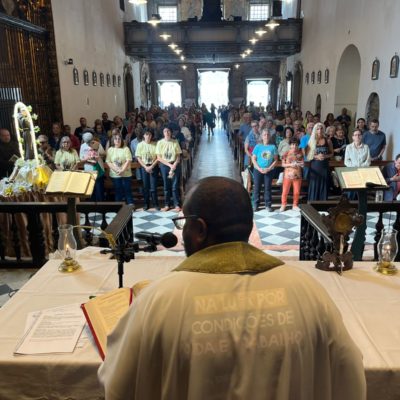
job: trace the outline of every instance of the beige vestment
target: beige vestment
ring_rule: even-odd
[[[148,286],[139,296],[108,339],[108,348],[105,361],[99,370],[99,378],[105,387],[106,399],[175,400],[209,400],[213,399],[262,400],[272,399],[287,400],[365,400],[365,376],[360,352],[348,334],[337,309],[323,288],[308,275],[259,250],[244,242],[236,242],[209,247],[189,257],[173,272]]]

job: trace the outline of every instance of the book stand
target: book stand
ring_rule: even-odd
[[[367,196],[368,192],[375,192],[379,190],[384,190],[389,189],[387,185],[381,171],[378,167],[359,168],[355,167],[336,167],[335,171],[338,177],[340,186],[343,192],[356,192],[358,196],[358,213],[363,217],[363,221],[356,229],[351,248],[351,253],[352,251],[354,261],[362,261],[362,257],[365,244],[367,221],[367,207],[368,209]],[[360,178],[360,182],[349,183],[346,174],[351,173],[357,174],[361,170],[366,170],[367,168],[369,172],[376,174],[376,180],[370,181]]]

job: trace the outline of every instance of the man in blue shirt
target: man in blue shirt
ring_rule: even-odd
[[[242,139],[244,142],[251,130],[251,115],[250,113],[247,113],[243,114],[243,124],[241,124],[239,129],[239,133],[242,138]]]
[[[363,135],[362,142],[368,146],[370,151],[371,161],[381,160],[384,152],[386,148],[386,134],[379,130],[379,119],[372,119],[369,125],[369,131],[366,131]]]
[[[304,161],[307,161],[306,150],[312,132],[314,127],[314,122],[309,122],[306,127],[306,134],[301,138],[299,147],[302,151],[304,159]],[[309,168],[304,166],[303,171],[303,178],[304,180],[308,179],[308,174]]]

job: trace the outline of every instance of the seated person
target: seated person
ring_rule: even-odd
[[[346,329],[338,309],[322,287],[311,276],[248,244],[248,240],[253,227],[253,215],[249,195],[240,183],[224,177],[209,177],[198,181],[186,196],[182,215],[173,219],[176,227],[181,229],[187,258],[175,270],[153,282],[140,293],[107,340],[107,355],[98,372],[99,380],[104,386],[106,399],[180,400],[231,399],[256,400],[272,399],[359,400],[366,398],[365,374],[361,354]]]
[[[383,175],[388,185],[390,186],[389,189],[384,192],[384,201],[391,201],[395,200],[400,193],[400,153],[395,158],[394,162],[385,166],[383,170]]]

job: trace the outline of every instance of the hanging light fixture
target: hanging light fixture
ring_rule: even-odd
[[[150,18],[147,22],[155,27],[156,26],[161,22],[161,16],[158,14],[152,14],[151,18]]]
[[[180,58],[183,62],[185,60],[185,56],[181,55]]]
[[[248,55],[250,55],[253,51],[254,50],[248,49],[247,49],[243,52],[246,53]]]
[[[182,69],[186,70],[187,68],[187,66],[186,65],[182,65]]]
[[[176,54],[180,55],[181,52],[182,54],[182,50],[177,48],[177,49],[174,50]]]
[[[241,64],[235,64],[235,68],[238,69],[239,69],[240,65]]]
[[[276,27],[280,25],[280,24],[272,19],[271,19],[264,25],[272,30]]]
[[[261,28],[256,31],[255,32],[257,35],[261,37],[262,36],[266,33],[267,33],[267,31]]]
[[[165,41],[172,36],[169,34],[164,33],[159,35],[159,36],[165,40]]]
[[[174,49],[178,47],[179,46],[174,43],[171,43],[167,46],[169,47],[174,50]]]
[[[241,57],[244,58],[248,55],[245,53],[241,53]]]
[[[257,41],[258,43],[258,39],[256,38],[252,38],[248,41],[251,42],[254,46]]]

